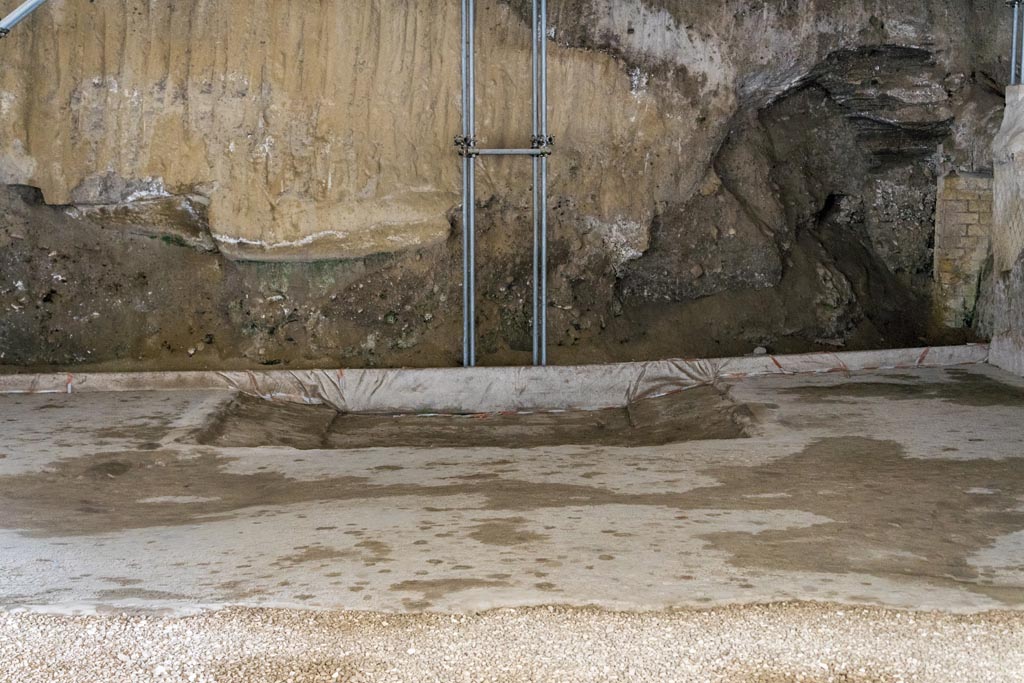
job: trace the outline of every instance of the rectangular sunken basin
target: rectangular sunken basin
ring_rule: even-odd
[[[653,446],[686,441],[746,438],[745,427],[753,420],[749,408],[731,401],[725,393],[709,385],[654,398],[644,399],[622,407],[588,411],[578,410],[475,414],[368,414],[344,413],[327,406],[280,403],[240,394],[227,404],[196,437],[200,444],[227,447],[285,446],[301,449],[353,449],[391,447],[433,448],[468,447],[530,448],[569,445]]]

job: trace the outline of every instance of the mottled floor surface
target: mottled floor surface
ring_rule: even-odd
[[[472,446],[472,432],[461,432],[467,447],[331,449],[200,445],[198,435],[232,400],[231,394],[189,392],[0,396],[0,607],[180,609],[222,604],[378,611],[470,611],[488,608],[556,604],[638,610],[798,600],[963,612],[1024,608],[1024,383],[987,366],[969,368],[752,379],[723,387],[748,417],[745,437],[632,447],[597,445]]]

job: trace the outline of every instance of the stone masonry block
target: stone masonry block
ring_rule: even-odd
[[[986,176],[958,176],[957,179],[960,187],[986,191],[991,191],[993,184],[993,178]]]
[[[976,225],[979,221],[979,215],[976,213],[965,212],[953,214],[949,217],[951,221],[961,225]]]

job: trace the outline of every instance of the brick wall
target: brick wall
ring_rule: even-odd
[[[935,263],[936,302],[942,322],[949,327],[959,328],[970,324],[974,311],[983,267],[990,251],[992,228],[993,194],[993,179],[989,175],[950,175],[940,179],[936,206]]]

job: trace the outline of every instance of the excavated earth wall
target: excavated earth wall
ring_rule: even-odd
[[[98,364],[186,368],[268,365],[449,365],[458,362],[460,333],[460,168],[451,143],[459,127],[459,5],[447,0],[386,0],[303,2],[53,0],[0,44],[5,65],[0,80],[0,310],[0,364],[15,366]],[[552,358],[564,362],[746,353],[760,345],[775,351],[893,346],[952,341],[930,325],[930,274],[936,179],[948,171],[987,172],[1003,105],[1010,18],[1002,3],[961,0],[771,0],[761,3],[682,0],[550,0],[551,122],[558,149],[552,161]],[[480,347],[486,363],[524,363],[529,350],[529,169],[514,159],[484,160],[479,177]],[[529,5],[525,0],[479,2],[479,125],[487,146],[522,146],[529,136]]]

